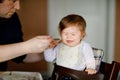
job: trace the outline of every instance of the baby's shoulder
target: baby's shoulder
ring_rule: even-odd
[[[82,43],[81,43],[83,47],[90,46],[91,46],[90,43],[86,42],[87,41],[82,41]]]

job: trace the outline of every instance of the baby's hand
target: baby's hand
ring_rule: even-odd
[[[89,74],[96,74],[97,71],[96,70],[91,68],[87,68],[85,71]]]

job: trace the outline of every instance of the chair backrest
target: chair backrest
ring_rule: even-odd
[[[104,79],[102,80],[117,80],[118,75],[119,73],[120,67],[120,63],[119,63],[115,61],[114,61],[110,64],[111,63],[101,62],[101,63],[99,72],[104,75]]]
[[[102,49],[94,48],[92,48],[93,50],[95,61],[96,66],[96,70],[99,71],[99,68],[104,55],[104,53]]]

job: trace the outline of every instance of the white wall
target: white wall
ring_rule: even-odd
[[[69,14],[73,13],[81,15],[84,17],[87,23],[87,30],[86,28],[87,35],[85,39],[88,42],[94,47],[103,49],[104,51],[104,61],[111,62],[113,59],[113,55],[114,49],[113,51],[114,45],[114,13],[114,9],[115,1],[113,0],[48,0],[48,28],[49,26],[48,32],[51,36],[55,38],[59,38],[58,28],[58,24],[62,17],[63,17]]]

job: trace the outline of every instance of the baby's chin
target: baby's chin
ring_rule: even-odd
[[[72,47],[79,45],[77,44],[71,44],[65,43],[67,46]]]

